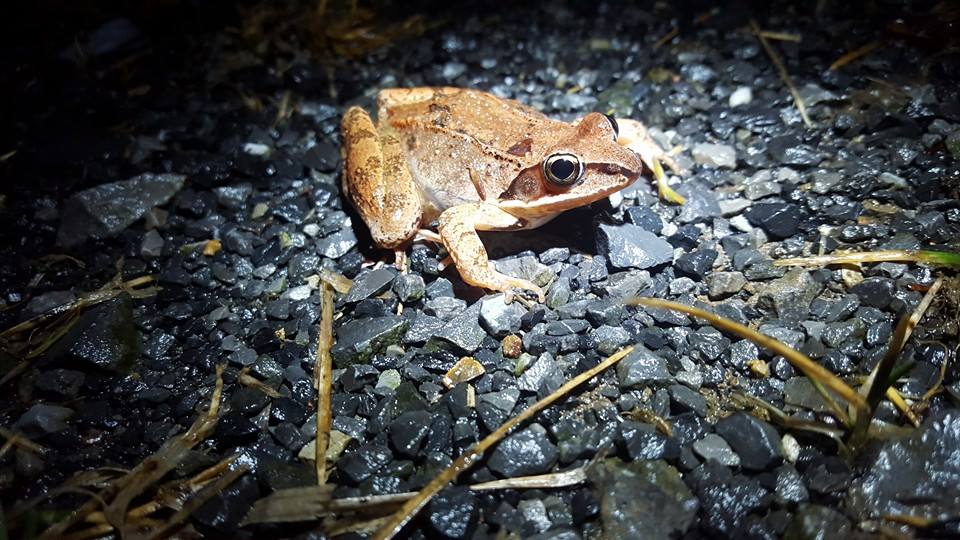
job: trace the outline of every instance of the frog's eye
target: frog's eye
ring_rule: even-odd
[[[583,163],[580,158],[572,154],[564,153],[558,153],[550,156],[543,162],[542,167],[544,175],[549,181],[557,185],[566,187],[574,184],[582,178],[584,171]]]
[[[618,124],[616,120],[613,116],[604,113],[604,115],[610,123],[615,135],[615,140],[619,134],[619,128]]]

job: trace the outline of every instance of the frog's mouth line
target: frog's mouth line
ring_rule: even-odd
[[[534,217],[555,214],[592,203],[602,199],[627,187],[637,180],[641,176],[638,175],[632,179],[628,179],[625,183],[614,185],[608,188],[594,192],[589,195],[573,190],[566,192],[542,196],[533,201],[513,200],[508,199],[498,201],[498,206],[504,210],[518,217]]]

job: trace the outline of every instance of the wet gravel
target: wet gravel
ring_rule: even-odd
[[[238,527],[252,502],[276,490],[314,484],[315,398],[312,375],[320,311],[319,270],[330,269],[354,280],[349,293],[337,296],[333,428],[342,440],[331,477],[338,497],[417,491],[456,456],[519,412],[625,345],[637,346],[622,362],[510,435],[429,504],[405,533],[414,538],[483,538],[505,533],[527,538],[769,538],[879,537],[880,525],[922,537],[960,536],[960,429],[955,300],[936,303],[902,354],[911,367],[895,386],[913,402],[945,375],[943,386],[919,411],[923,426],[895,440],[876,440],[848,461],[829,438],[786,428],[732,396],[752,394],[801,419],[836,423],[826,402],[786,360],[674,311],[622,305],[638,293],[705,307],[783,341],[846,378],[866,374],[884,354],[898,317],[914,309],[937,274],[925,267],[896,263],[866,265],[862,272],[774,267],[777,258],[865,249],[952,249],[959,234],[960,57],[883,30],[898,17],[924,30],[932,2],[872,3],[866,14],[841,2],[814,6],[776,2],[751,13],[735,2],[694,23],[689,7],[599,3],[577,7],[524,5],[484,12],[447,11],[439,28],[331,69],[312,59],[295,35],[261,48],[221,24],[190,23],[187,37],[136,17],[85,21],[80,37],[20,46],[19,58],[3,53],[13,73],[11,120],[0,168],[11,182],[2,189],[0,278],[3,328],[71,301],[121,273],[125,279],[153,273],[162,289],[150,298],[118,297],[84,312],[57,342],[0,392],[0,423],[46,447],[40,456],[17,448],[0,456],[0,502],[5,507],[49,491],[84,469],[133,466],[190,425],[213,391],[215,365],[225,363],[224,407],[215,432],[178,475],[186,475],[233,453],[251,470],[189,518],[191,528],[208,537],[310,536],[297,527]],[[566,120],[595,109],[642,120],[660,145],[685,149],[676,157],[687,173],[670,179],[687,204],[662,203],[644,179],[604,202],[569,212],[537,231],[483,235],[499,271],[538,283],[547,293],[544,305],[511,304],[465,285],[430,242],[412,246],[409,273],[397,273],[340,194],[338,122],[345,105],[370,105],[378,88],[415,85],[470,86],[517,99]],[[751,14],[768,29],[800,35],[801,41],[775,41],[815,127],[807,128],[761,45],[746,28]],[[586,483],[559,489],[472,491],[472,483],[588,466]],[[464,356],[475,357],[486,373],[450,388],[442,378]],[[840,55],[878,38],[886,44],[839,70],[827,69]],[[884,515],[922,516],[936,521],[925,529],[879,520]],[[876,417],[897,425],[909,425],[886,403]],[[241,382],[241,370],[273,389],[275,396]],[[82,499],[63,495],[49,504],[70,509]],[[676,23],[680,36],[657,45]]]

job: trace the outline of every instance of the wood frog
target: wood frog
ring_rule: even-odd
[[[509,302],[513,288],[534,292],[542,303],[545,293],[534,283],[497,272],[491,263],[476,231],[511,231],[539,227],[565,210],[590,204],[630,185],[640,177],[645,162],[657,174],[661,197],[682,203],[682,199],[667,187],[660,160],[679,172],[674,161],[649,138],[640,122],[618,119],[599,113],[590,113],[571,123],[554,120],[521,103],[476,90],[444,87],[384,89],[377,96],[378,115],[375,123],[364,109],[352,106],[342,119],[343,189],[369,229],[377,246],[396,250],[398,265],[403,261],[404,248],[417,237],[442,242],[466,283],[506,293]]]

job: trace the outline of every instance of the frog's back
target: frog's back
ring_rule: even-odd
[[[419,88],[383,90],[379,96],[379,115],[396,129],[443,130],[469,136],[493,150],[522,158],[526,155],[539,156],[542,152],[535,141],[548,141],[548,137],[538,137],[542,133],[564,127],[565,123],[553,120],[537,110],[511,99],[501,98],[488,93],[472,89],[443,87],[423,87]]]
[[[522,170],[539,163],[551,143],[571,126],[565,123],[552,120],[534,109],[514,101],[476,90],[443,87],[433,88],[385,89],[378,95],[378,124],[382,133],[391,133],[403,142],[407,165],[421,193],[425,217],[429,219],[449,207],[479,201],[494,201],[503,193]]]

